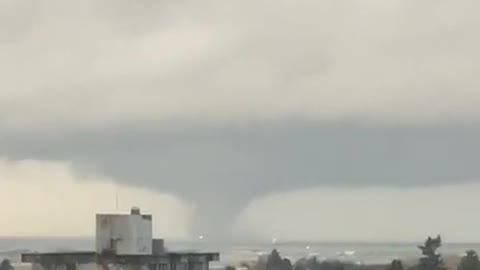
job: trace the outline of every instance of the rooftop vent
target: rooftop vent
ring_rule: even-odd
[[[131,210],[131,215],[140,215],[140,208],[136,207],[132,207]]]

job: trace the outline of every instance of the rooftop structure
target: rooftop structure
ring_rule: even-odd
[[[208,270],[210,262],[219,260],[219,253],[166,252],[163,239],[152,239],[152,215],[142,215],[139,208],[132,208],[131,213],[126,215],[112,214],[96,214],[96,230],[95,251],[87,252],[47,253],[30,253],[22,254],[22,263],[33,263],[33,270]]]
[[[96,219],[96,252],[99,254],[110,253],[108,254],[127,255],[149,255],[153,254],[152,245],[153,247],[152,230],[152,215],[141,215],[139,208],[132,208],[130,215],[101,214],[97,214]]]

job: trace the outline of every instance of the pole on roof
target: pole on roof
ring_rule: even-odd
[[[119,183],[115,182],[115,209],[118,213],[119,207],[119,189],[118,184]]]

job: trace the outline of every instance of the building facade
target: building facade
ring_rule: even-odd
[[[149,255],[153,254],[152,221],[152,215],[141,215],[139,208],[133,208],[130,215],[97,214],[96,219],[96,250],[97,254],[112,253],[119,255]]]
[[[30,253],[22,254],[22,262],[32,264],[32,270],[208,270],[210,261],[219,261],[219,253],[170,252],[166,251],[163,239],[152,239],[152,215],[142,215],[139,208],[132,208],[130,215],[106,214],[96,214],[96,228],[95,251],[89,252],[55,253]]]

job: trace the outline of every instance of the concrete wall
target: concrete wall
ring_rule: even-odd
[[[97,215],[96,222],[96,249],[97,253],[102,253],[106,251],[112,252],[119,255],[152,255],[152,217],[143,215]]]
[[[101,266],[96,264],[97,263],[90,263],[88,264],[77,264],[76,266],[76,270],[102,270],[102,268]]]
[[[165,248],[164,240],[162,239],[153,239],[152,244],[152,248],[153,254],[155,254],[156,255],[165,253],[166,249]]]
[[[172,265],[168,264],[168,262],[152,264],[127,264],[107,263],[103,265],[92,262],[93,263],[81,263],[71,264],[68,266],[64,263],[60,263],[50,264],[46,266],[36,263],[30,264],[30,269],[35,270],[102,270],[208,270],[208,262],[198,261],[193,262],[193,261],[190,262],[186,260],[181,260],[176,262]]]
[[[114,264],[109,264],[104,266],[97,265],[96,267],[98,268],[82,269],[78,268],[77,270],[150,270],[148,266],[149,265],[134,265]]]
[[[60,263],[56,264],[52,264],[47,267],[37,263],[29,264],[32,266],[30,266],[32,270],[66,270],[68,265]],[[74,269],[77,270],[102,270],[102,266],[95,264],[97,263],[90,263],[86,264],[74,264]]]
[[[29,263],[12,263],[12,265],[14,269],[15,270],[34,270],[33,268],[33,264]]]
[[[152,270],[146,265],[130,265],[112,264],[104,265],[106,266],[99,265],[95,263],[90,263],[86,264],[76,264],[75,266],[75,270]],[[67,266],[64,264],[51,265],[50,267],[46,268],[38,264],[34,264],[30,267],[35,270],[66,270]],[[162,269],[157,269],[160,270]]]

